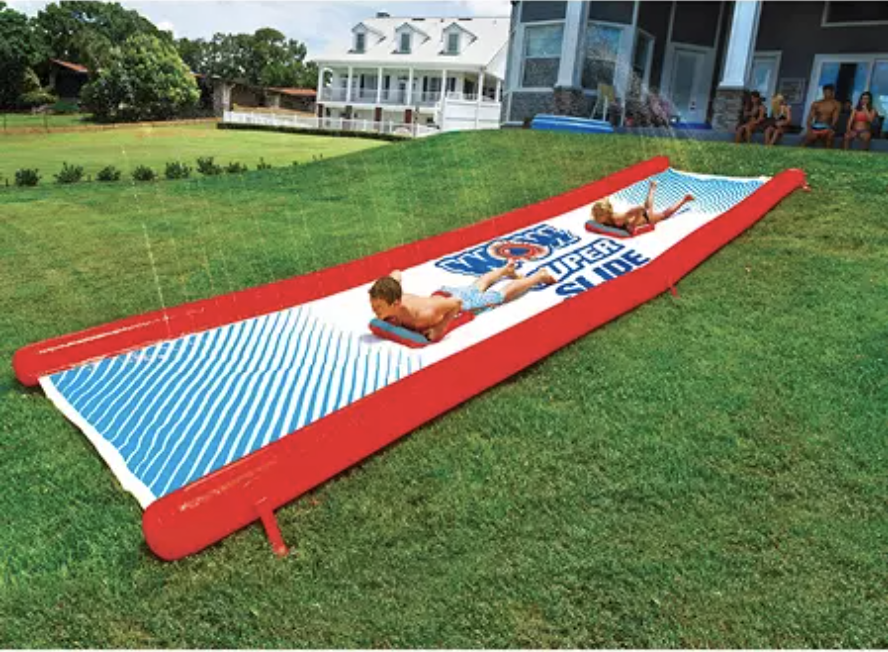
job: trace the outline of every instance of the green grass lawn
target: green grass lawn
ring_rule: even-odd
[[[0,136],[5,132],[39,129],[51,129],[85,125],[93,123],[87,122],[88,114],[39,114],[17,113],[0,114]]]
[[[203,156],[214,156],[217,163],[225,164],[237,160],[253,170],[261,157],[274,166],[291,165],[293,161],[306,162],[318,157],[326,158],[377,147],[385,143],[381,141],[352,138],[338,138],[319,136],[297,136],[281,133],[219,130],[213,122],[183,125],[151,127],[128,126],[106,131],[89,131],[58,133],[28,133],[0,136],[0,144],[4,154],[0,159],[0,184],[6,179],[13,183],[16,170],[23,168],[39,169],[43,184],[54,182],[53,175],[59,172],[64,162],[83,166],[87,175],[93,175],[107,165],[115,165],[129,180],[129,171],[140,165],[148,165],[162,175],[166,162],[180,160],[195,168],[196,158]]]
[[[582,136],[519,130],[445,135],[290,168],[230,177],[142,185],[42,187],[0,194],[0,647],[780,647],[885,647],[888,643],[888,514],[888,193],[888,159],[879,155],[610,136]],[[679,296],[663,295],[413,433],[401,442],[277,512],[284,535],[296,554],[275,559],[256,525],[197,555],[172,564],[156,560],[143,543],[138,505],[117,483],[84,436],[37,391],[19,387],[10,368],[12,353],[25,344],[137,313],[311,271],[454,228],[562,192],[659,153],[670,155],[676,167],[707,173],[758,175],[803,166],[814,191],[795,194],[678,285]]]

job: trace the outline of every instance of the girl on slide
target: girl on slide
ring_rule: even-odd
[[[653,225],[672,216],[687,203],[694,200],[693,196],[689,194],[672,206],[662,211],[656,211],[654,205],[654,196],[657,185],[657,181],[651,180],[648,194],[644,205],[632,207],[623,212],[615,212],[609,199],[599,201],[592,205],[592,215],[594,220],[600,224],[620,228],[630,232],[644,225],[649,224]]]

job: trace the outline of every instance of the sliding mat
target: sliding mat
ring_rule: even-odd
[[[149,544],[159,556],[172,560],[200,549],[260,518],[277,548],[283,547],[272,511],[425,422],[608,321],[671,287],[689,270],[748,227],[805,180],[801,171],[787,171],[773,179],[706,176],[673,170],[659,157],[572,192],[468,227],[314,274],[130,319],[21,349],[15,357],[16,370],[23,383],[39,382],[49,399],[88,437],[124,487],[146,508],[143,524]],[[367,291],[374,280],[394,269],[402,270],[404,292],[427,296],[443,288],[464,287],[511,260],[525,276],[545,267],[557,282],[534,288],[516,300],[481,313],[433,344],[415,349],[374,334],[368,326],[373,318]],[[617,211],[645,203],[652,179],[657,182],[655,206],[660,211],[690,193],[695,199],[650,231],[631,237],[611,237],[585,229],[593,201],[608,196]]]

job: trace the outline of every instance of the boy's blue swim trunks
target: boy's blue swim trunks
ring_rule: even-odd
[[[493,290],[489,290],[482,292],[474,285],[461,287],[451,286],[444,286],[438,291],[449,295],[462,301],[464,311],[470,311],[477,314],[496,307],[504,303],[504,296],[501,292]]]

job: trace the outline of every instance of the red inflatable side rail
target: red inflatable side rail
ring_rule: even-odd
[[[369,282],[397,268],[407,268],[460,249],[532,225],[543,216],[564,213],[667,169],[670,161],[665,157],[655,157],[575,190],[474,224],[347,263],[301,276],[137,316],[23,347],[13,356],[13,367],[20,382],[28,386],[36,385],[41,377],[93,360],[123,353],[156,343],[289,308]]]
[[[583,335],[671,288],[678,280],[757,221],[786,196],[805,184],[805,174],[797,169],[783,172],[735,207],[694,232],[647,265],[576,296],[493,337],[415,373],[154,502],[143,514],[143,528],[148,545],[159,556],[170,561],[194,553],[260,518],[279,552],[283,547],[272,511],[306,492],[439,415],[500,382]],[[655,159],[581,190],[510,214],[500,223],[485,222],[483,230],[472,227],[445,241],[442,236],[413,245],[418,251],[408,256],[401,248],[375,258],[366,275],[349,276],[349,286],[398,266],[406,266],[485,239],[489,239],[587,203],[665,168],[664,159]]]

